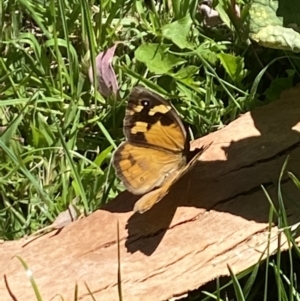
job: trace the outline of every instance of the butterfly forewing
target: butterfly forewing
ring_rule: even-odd
[[[186,152],[187,142],[186,132],[183,124],[175,111],[169,103],[158,95],[149,91],[148,91],[141,87],[135,87],[131,93],[129,99],[124,122],[124,130],[127,140],[132,143],[138,145],[146,145],[149,147],[164,149],[178,153],[182,153]]]

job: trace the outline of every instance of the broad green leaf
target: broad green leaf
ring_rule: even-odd
[[[278,18],[276,15],[276,11],[278,8],[278,3],[275,1],[256,1],[258,0],[254,1],[250,8],[249,12],[250,24],[250,33],[256,33],[263,28],[269,25],[273,25],[274,26],[278,25],[282,25],[282,18]]]
[[[270,25],[260,30],[257,34],[252,34],[252,39],[256,41],[261,45],[266,47],[285,50],[290,50],[299,54],[300,50],[300,34],[290,28],[285,28],[281,26],[272,26]]]
[[[156,74],[163,74],[167,73],[174,67],[182,64],[186,62],[186,60],[169,53],[166,51],[167,47],[166,45],[154,44],[147,43],[140,46],[135,52],[136,59],[144,63],[150,71]]]
[[[279,6],[279,1],[259,0],[254,0],[249,11],[249,19],[250,37],[261,45],[267,47],[276,49],[289,50],[296,52],[300,52],[300,36],[298,32],[300,27],[300,1],[296,0],[285,1],[281,1]]]
[[[217,55],[220,60],[221,63],[224,68],[233,81],[238,83],[239,82],[244,78],[246,74],[246,70],[244,68],[244,60],[243,58],[234,56],[230,54],[222,53],[220,53]]]
[[[192,18],[188,15],[183,18],[179,20],[163,26],[162,31],[164,37],[169,39],[180,48],[182,49],[187,48],[193,48],[193,46],[189,41],[188,43],[188,38],[190,31],[192,23]]]

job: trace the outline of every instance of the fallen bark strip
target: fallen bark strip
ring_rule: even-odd
[[[137,197],[124,192],[102,210],[99,210],[90,216],[66,226],[60,233],[54,236],[50,233],[32,242],[22,249],[25,240],[1,243],[0,248],[0,264],[2,275],[6,275],[7,282],[12,292],[19,301],[34,300],[33,290],[23,268],[14,255],[20,255],[30,267],[44,300],[49,300],[58,294],[69,300],[73,300],[75,283],[79,289],[79,300],[91,300],[85,282],[97,300],[118,300],[117,275],[117,218],[119,222],[121,259],[122,287],[124,300],[163,300],[182,295],[219,276],[228,275],[228,263],[235,273],[243,271],[256,263],[266,255],[268,241],[270,237],[269,253],[276,252],[278,231],[276,226],[268,233],[268,222],[269,204],[261,188],[263,183],[276,206],[278,178],[286,156],[290,155],[288,170],[300,177],[300,88],[294,88],[282,94],[281,100],[242,116],[223,129],[202,138],[194,142],[194,147],[213,143],[205,153],[201,156],[201,160],[194,170],[177,183],[166,197],[145,214],[133,214],[132,209]],[[282,188],[287,213],[291,225],[299,222],[299,200],[300,192],[285,174],[282,184]],[[0,292],[1,300],[10,300],[3,277],[0,283]],[[286,249],[287,245],[283,238],[281,248]]]

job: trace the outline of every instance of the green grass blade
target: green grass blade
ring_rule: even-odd
[[[233,272],[229,265],[227,265],[227,267],[230,273],[231,278],[233,282],[234,292],[235,290],[235,295],[238,301],[245,301],[245,297],[244,296],[243,291],[239,283],[237,278]]]
[[[27,277],[28,277],[35,294],[36,298],[38,301],[42,301],[42,298],[37,285],[33,276],[33,274],[31,270],[28,266],[26,262],[19,256],[16,256],[21,263],[26,272]]]

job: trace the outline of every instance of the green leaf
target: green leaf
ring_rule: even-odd
[[[169,53],[166,50],[168,46],[167,45],[153,44],[147,43],[142,45],[136,49],[135,54],[136,59],[144,63],[150,71],[156,74],[163,74],[167,73],[174,67],[182,64],[187,61],[183,59]]]
[[[101,166],[103,162],[111,153],[113,149],[113,146],[112,145],[108,147],[99,154],[94,161],[94,162],[97,166]]]
[[[180,79],[191,78],[193,76],[198,72],[199,68],[198,66],[186,66],[188,67],[181,68],[178,72],[173,75],[175,78]]]
[[[264,1],[266,0],[259,1],[255,0],[257,1],[253,1],[253,3],[250,8],[249,13],[250,25],[249,23],[250,29],[250,33],[256,33],[263,28],[269,25],[273,25],[274,26],[278,25],[282,25],[282,18],[278,18],[276,15],[276,11],[278,8],[278,3],[275,1]]]
[[[246,74],[246,70],[244,68],[244,58],[240,57],[237,57],[230,54],[222,53],[220,53],[217,55],[220,60],[220,61],[226,72],[231,78],[235,83],[239,83],[244,78]]]
[[[189,41],[188,43],[188,38],[190,31],[192,23],[192,20],[189,14],[183,18],[179,20],[163,26],[162,31],[164,37],[169,39],[180,48],[182,49],[187,48],[193,48],[193,46]]]
[[[19,126],[23,118],[23,114],[19,114],[10,124],[6,129],[2,135],[0,135],[0,137],[3,143],[4,143],[7,145],[12,141],[13,137],[16,133]]]
[[[285,28],[281,26],[273,26],[269,25],[258,32],[258,33],[251,36],[253,40],[257,41],[260,45],[271,48],[286,50],[290,50],[296,53],[300,53],[300,34],[290,28]]]
[[[41,146],[45,146],[44,144],[40,145],[41,144],[37,141],[41,141],[40,139],[42,139],[45,143],[46,141],[48,146],[49,146],[53,144],[56,138],[55,137],[52,130],[54,130],[48,125],[47,120],[47,118],[40,113],[38,113],[37,116],[36,120],[36,124],[37,128],[33,132],[33,134],[37,134],[38,131],[42,136],[41,137],[40,135],[39,140],[34,141],[37,143],[36,146],[38,145]],[[42,138],[43,135],[43,140]]]
[[[296,52],[300,52],[300,36],[298,32],[300,27],[300,1],[296,0],[284,1],[280,2],[280,6],[278,1],[260,0],[254,0],[249,11],[249,19],[250,37],[261,45],[267,47],[276,49],[289,50]]]
[[[228,28],[231,28],[231,23],[228,12],[228,7],[229,7],[231,3],[229,1],[219,0],[217,6],[216,4],[215,10],[218,12],[221,19],[225,24]]]
[[[222,47],[221,45],[208,43],[204,43],[200,45],[196,50],[203,58],[208,63],[211,65],[216,66],[219,61],[217,54],[218,53],[221,51],[226,51],[226,48]]]

